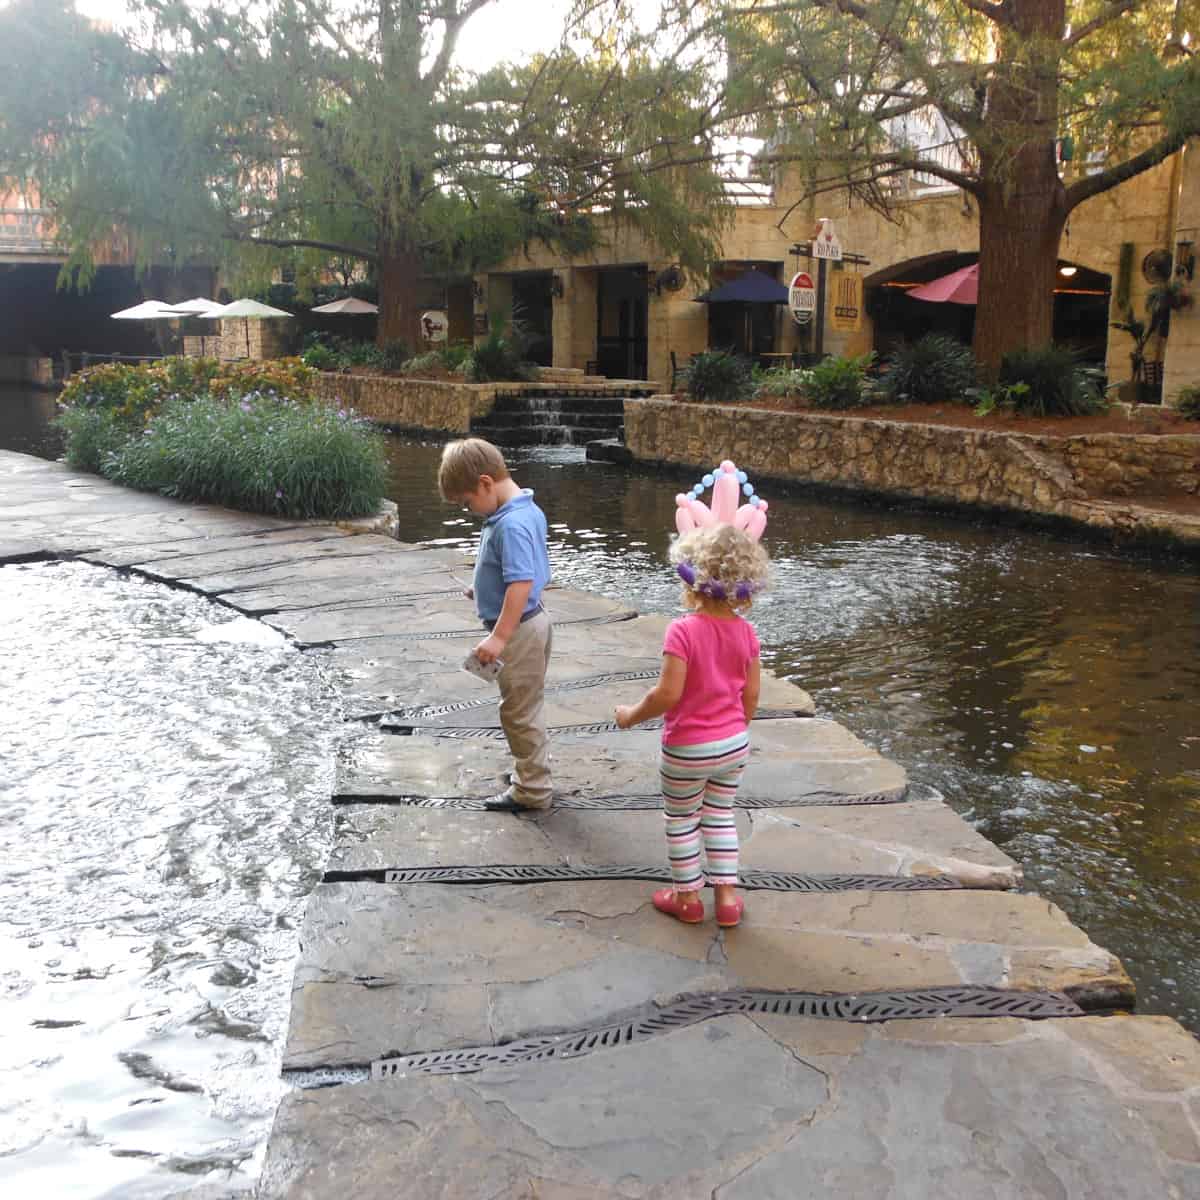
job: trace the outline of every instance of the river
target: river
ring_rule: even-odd
[[[79,563],[0,568],[6,666],[0,737],[7,753],[0,835],[7,863],[0,890],[6,1042],[0,1058],[0,1153],[30,1193],[131,1197],[169,1195],[205,1177],[245,1189],[253,1182],[278,1088],[278,1061],[299,919],[329,847],[330,764],[340,735],[334,687],[314,660],[201,599]],[[1196,916],[1200,899],[1200,573],[1168,556],[1130,556],[1078,541],[908,510],[792,494],[763,482],[772,513],[764,541],[773,561],[773,586],[753,608],[767,665],[812,692],[820,713],[840,721],[939,794],[1024,865],[1029,887],[1059,904],[1099,943],[1119,954],[1138,984],[1140,1011],[1170,1014],[1200,1032],[1200,972]],[[679,589],[665,561],[676,494],[693,476],[588,464],[571,448],[513,450],[513,471],[547,510],[556,579],[649,610],[673,612]],[[478,523],[436,498],[437,442],[391,439],[392,495],[399,505],[402,539],[472,547]],[[0,447],[55,456],[47,393],[0,391]]]

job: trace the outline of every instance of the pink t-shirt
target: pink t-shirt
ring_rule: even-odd
[[[743,708],[742,696],[750,663],[760,656],[760,646],[753,626],[743,618],[721,619],[698,612],[671,621],[665,635],[663,652],[681,659],[688,665],[683,696],[665,716],[663,743],[669,745],[691,745],[724,739],[745,730],[747,725]]]

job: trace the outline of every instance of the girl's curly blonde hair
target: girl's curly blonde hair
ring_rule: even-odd
[[[677,538],[670,547],[669,555],[685,584],[685,602],[694,607],[706,596],[727,602],[734,609],[749,609],[754,594],[766,586],[769,574],[769,561],[762,545],[728,523],[695,529]]]

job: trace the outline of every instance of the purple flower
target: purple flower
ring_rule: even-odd
[[[276,489],[275,494],[275,498],[280,500],[284,499],[284,492],[280,489]]]

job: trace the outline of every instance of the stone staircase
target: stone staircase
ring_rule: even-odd
[[[644,380],[612,380],[568,368],[541,368],[536,382],[508,387],[497,395],[491,413],[472,420],[471,431],[502,445],[579,445],[598,440],[622,440],[624,431],[624,399],[628,396],[643,396],[655,393],[655,384]]]

